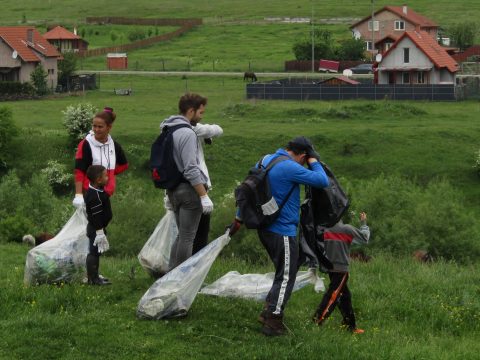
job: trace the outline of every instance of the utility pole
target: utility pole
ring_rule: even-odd
[[[313,2],[312,0],[312,4],[311,13],[312,13],[311,18],[311,40],[312,46],[311,53],[312,51],[311,67],[312,69],[311,70],[313,74],[315,71],[315,59],[314,40],[315,36],[314,31],[314,11]]]
[[[375,46],[374,25],[374,0],[371,0],[372,8],[371,20],[372,34],[372,53],[371,51],[372,56],[372,60],[374,59],[375,53],[374,55],[375,50]]]

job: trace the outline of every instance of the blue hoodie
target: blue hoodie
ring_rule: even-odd
[[[289,160],[282,161],[273,166],[267,175],[272,194],[278,205],[282,204],[292,187],[294,188],[287,202],[284,204],[279,216],[266,230],[275,233],[286,236],[296,236],[299,221],[300,199],[300,184],[313,186],[319,188],[326,187],[329,185],[328,178],[322,166],[317,161],[310,165],[310,170],[293,160],[287,151],[283,149],[278,149],[275,154],[266,155],[262,163],[266,167],[275,158],[281,155],[289,157]]]

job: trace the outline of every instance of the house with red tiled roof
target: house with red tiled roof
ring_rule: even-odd
[[[436,40],[428,33],[424,31],[407,31],[397,40],[383,56],[377,68],[378,84],[455,84],[456,73],[459,69],[458,64]]]
[[[433,39],[437,40],[438,30],[438,25],[433,21],[424,16],[417,13],[411,9],[406,5],[401,6],[386,6],[378,10],[366,17],[350,26],[353,36],[358,39],[364,39],[367,51],[371,53],[384,53],[392,46],[394,42],[402,36],[405,31],[423,31],[429,34]]]
[[[49,88],[56,88],[58,78],[57,69],[57,61],[63,58],[60,53],[33,27],[27,26],[17,26],[13,27],[0,27],[0,81],[30,82],[30,75],[40,63],[48,74],[47,81]]]
[[[64,28],[60,26],[56,26],[42,36],[46,39],[62,53],[69,52],[74,52],[83,51],[88,49],[88,42],[84,40],[79,36],[77,35],[75,29],[73,33]]]

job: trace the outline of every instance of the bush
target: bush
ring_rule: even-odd
[[[7,161],[13,154],[13,150],[10,145],[14,136],[18,135],[18,130],[13,121],[12,117],[12,113],[10,109],[6,107],[0,107],[0,172],[6,169],[7,165]]]
[[[2,204],[0,211],[0,242],[7,241],[18,240],[18,236],[22,236],[26,233],[32,233],[45,232],[54,233],[60,229],[73,212],[70,204],[66,205],[56,198],[51,189],[45,176],[41,174],[35,174],[27,184],[22,184],[15,172],[10,172],[0,180],[0,204]]]
[[[15,215],[6,217],[0,220],[0,242],[13,242],[11,241],[21,242],[23,236],[31,231],[34,226],[31,220],[22,215],[17,214]]]
[[[31,84],[27,82],[23,83],[10,81],[0,81],[0,95],[18,95],[31,96],[34,94],[35,90]]]
[[[134,29],[128,33],[128,38],[130,42],[132,42],[146,38],[146,34],[144,30],[140,29]]]
[[[462,194],[445,180],[436,180],[431,182],[424,188],[398,175],[382,176],[375,179],[362,181],[348,191],[352,198],[352,212],[365,211],[369,214],[369,222],[372,232],[372,238],[369,247],[375,250],[387,251],[395,255],[410,255],[414,250],[423,249],[428,250],[433,256],[467,262],[480,256],[480,246],[476,241],[480,228],[474,220],[475,216],[464,207]]]
[[[62,193],[69,189],[72,183],[73,176],[69,172],[64,164],[62,164],[55,160],[49,160],[47,163],[47,167],[41,170],[41,173],[44,174],[50,186],[57,192]]]
[[[65,111],[62,112],[64,116],[63,123],[66,128],[69,135],[73,140],[79,140],[84,138],[86,134],[90,131],[92,125],[92,121],[93,117],[98,110],[90,103],[80,103],[82,104],[68,106]]]

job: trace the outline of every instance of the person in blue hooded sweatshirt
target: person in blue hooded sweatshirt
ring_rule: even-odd
[[[258,230],[259,237],[275,267],[275,277],[271,288],[266,298],[265,306],[259,317],[259,321],[263,324],[262,333],[268,336],[286,335],[286,328],[283,322],[284,310],[293,289],[298,268],[298,261],[299,251],[296,237],[299,221],[300,199],[300,184],[307,185],[319,188],[327,187],[329,183],[327,175],[318,160],[319,158],[310,140],[302,136],[291,140],[284,149],[279,149],[273,154],[266,155],[261,162],[266,168],[270,162],[280,156],[286,157],[287,160],[276,163],[267,174],[267,179],[269,183],[272,195],[278,204],[283,204],[279,215],[272,224],[267,227]],[[230,226],[231,237],[241,226],[241,214],[238,210],[236,219]]]

